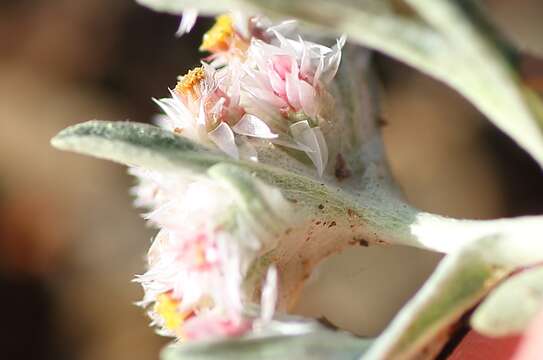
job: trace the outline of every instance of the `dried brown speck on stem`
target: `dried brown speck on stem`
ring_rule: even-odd
[[[340,181],[351,176],[352,174],[351,170],[349,169],[345,160],[342,154],[338,153],[336,157],[335,172],[335,177]]]

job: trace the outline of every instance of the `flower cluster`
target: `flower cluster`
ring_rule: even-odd
[[[143,285],[145,293],[141,306],[150,307],[149,314],[161,334],[191,340],[214,336],[229,336],[243,333],[251,328],[253,320],[244,313],[245,294],[241,291],[243,281],[250,265],[258,255],[270,249],[272,244],[264,242],[262,238],[257,239],[241,218],[236,215],[235,202],[226,190],[210,179],[187,179],[181,176],[158,173],[133,167],[131,173],[139,178],[140,182],[134,189],[138,205],[151,208],[145,219],[160,229],[148,253],[148,271],[135,279]],[[276,297],[270,296],[263,305],[263,313],[273,313]],[[271,279],[267,287],[275,287],[275,280]]]
[[[334,104],[327,89],[339,66],[343,41],[330,48],[306,41],[296,34],[294,22],[286,22],[273,26],[264,18],[229,14],[218,16],[216,23],[204,37],[201,49],[211,53],[200,66],[180,77],[169,98],[155,100],[165,113],[157,119],[160,126],[200,144],[218,149],[232,158],[259,161],[259,147],[287,147],[306,155],[308,164],[313,163],[319,176],[323,175],[328,159],[328,148],[321,126],[330,121],[325,115]],[[273,241],[263,236],[257,236],[236,210],[236,200],[221,185],[208,178],[193,178],[132,168],[132,173],[141,181],[134,190],[137,205],[151,209],[146,217],[149,222],[160,229],[148,254],[148,271],[137,278],[146,293],[140,304],[149,309],[149,314],[161,334],[189,340],[218,336],[233,336],[242,334],[270,319],[274,314],[277,276],[272,266],[261,292],[261,316],[249,315],[245,310],[254,289],[247,290],[246,281],[249,269],[255,260],[274,246]],[[187,12],[182,21],[179,32],[190,30],[197,13]],[[274,191],[265,191],[270,196]]]
[[[295,31],[295,25],[291,20],[272,27],[266,19],[258,17],[244,17],[238,14],[218,16],[216,23],[204,37],[201,49],[211,52],[206,62],[181,77],[170,98],[156,100],[166,115],[161,118],[160,125],[200,143],[216,147],[231,157],[258,161],[258,142],[291,148],[303,152],[314,165],[319,176],[323,174],[328,161],[328,146],[320,126],[330,121],[326,116],[334,104],[327,88],[339,67],[344,39],[340,39],[333,49],[304,40]]]

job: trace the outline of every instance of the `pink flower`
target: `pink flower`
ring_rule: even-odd
[[[327,119],[322,118],[323,110],[333,106],[327,87],[337,71],[340,61],[344,39],[340,39],[335,47],[331,48],[305,41],[300,38],[296,41],[284,38],[280,33],[275,32],[278,44],[270,44],[253,38],[244,67],[247,75],[242,81],[242,88],[247,94],[245,102],[246,110],[269,124],[274,132],[287,135],[287,141],[274,142],[305,151],[317,169],[318,174],[322,175],[328,161],[328,151],[326,141],[319,125]],[[294,140],[289,143],[288,138]]]
[[[241,317],[239,318],[231,318],[224,316],[208,314],[197,317],[193,317],[184,324],[183,331],[184,338],[188,340],[192,340],[196,341],[206,339],[214,338],[235,337],[243,335],[252,329],[252,322],[249,320]]]

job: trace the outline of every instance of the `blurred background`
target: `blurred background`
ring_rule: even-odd
[[[54,150],[48,140],[66,126],[92,119],[148,121],[157,110],[150,98],[167,96],[177,77],[199,62],[198,48],[202,34],[211,24],[210,20],[200,19],[194,32],[180,39],[174,37],[179,18],[149,11],[130,1],[86,0],[0,0],[0,306],[3,310],[0,328],[0,359],[155,359],[167,340],[154,334],[142,310],[132,304],[142,296],[139,286],[130,282],[134,274],[144,272],[144,256],[153,234],[132,206],[128,188],[134,183],[122,166]],[[393,171],[409,200],[422,209],[450,216],[481,219],[543,212],[542,175],[531,159],[491,125],[465,100],[443,85],[385,56],[376,56],[376,68],[383,82],[382,97],[385,142]],[[372,247],[347,251],[326,261],[305,289],[298,313],[324,317],[336,325],[363,335],[376,335],[429,275],[440,256],[413,249]],[[493,17],[510,38],[533,52],[543,53],[543,3],[537,0],[486,0]],[[542,86],[543,66],[530,61],[526,77]]]

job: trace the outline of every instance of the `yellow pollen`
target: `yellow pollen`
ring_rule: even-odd
[[[233,26],[233,22],[231,16],[224,14],[217,17],[215,23],[209,31],[204,35],[202,44],[199,49],[202,51],[207,51],[211,52],[224,51],[228,50],[232,38],[235,32]]]
[[[197,67],[191,70],[190,70],[183,76],[179,80],[176,86],[175,91],[180,94],[186,94],[189,92],[195,94],[194,88],[203,80],[205,76],[205,70],[201,67]]]
[[[181,312],[177,309],[181,303],[181,301],[173,299],[169,293],[163,293],[158,296],[154,306],[154,311],[161,316],[164,321],[164,327],[171,331],[177,330],[181,327],[183,323],[192,313],[192,311],[187,311]]]

